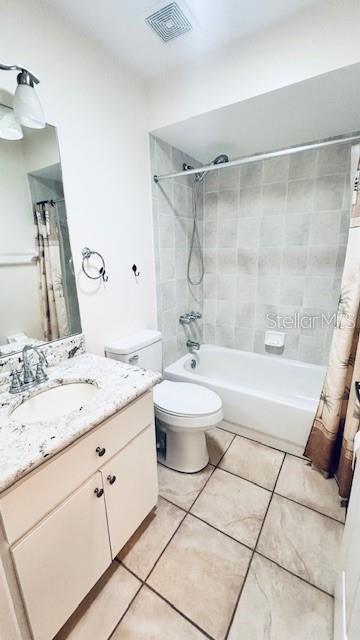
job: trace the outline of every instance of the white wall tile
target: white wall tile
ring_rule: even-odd
[[[319,317],[326,312],[330,317],[338,298],[348,233],[350,192],[349,175],[349,145],[335,148],[301,153],[208,173],[203,184],[204,197],[199,206],[199,227],[204,247],[205,276],[202,287],[189,288],[186,279],[187,260],[192,229],[192,176],[161,184],[162,188],[153,191],[155,249],[159,287],[159,323],[166,335],[168,358],[184,353],[186,336],[212,343],[265,353],[264,340],[265,330],[269,328],[269,316],[290,319],[290,325],[285,328],[286,338],[282,356],[313,362],[326,362],[333,327],[320,327],[320,319],[310,329],[295,324],[295,319]],[[178,315],[193,307],[203,311],[203,325],[183,329],[178,322]],[[160,161],[164,165],[181,163],[186,155],[179,151],[160,144]],[[190,164],[196,165],[196,160],[187,158]],[[173,224],[165,217],[171,216]],[[199,270],[194,263],[193,271]]]

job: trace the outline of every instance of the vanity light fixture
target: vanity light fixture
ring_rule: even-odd
[[[10,71],[12,70],[19,71],[17,78],[17,86],[14,98],[14,116],[18,124],[30,128],[41,129],[46,126],[45,118],[42,106],[34,88],[34,84],[39,84],[39,79],[34,76],[31,72],[24,68],[14,65],[11,66],[0,64],[0,70]]]

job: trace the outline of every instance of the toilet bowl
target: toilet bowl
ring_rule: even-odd
[[[190,383],[174,382],[165,380],[154,388],[154,399],[157,439],[158,459],[165,465],[175,470],[189,473],[198,471],[204,468],[209,462],[209,456],[205,436],[205,432],[219,424],[223,417],[222,402],[218,395],[205,387]]]
[[[154,387],[154,403],[157,440],[157,453],[159,461],[163,464],[175,470],[187,473],[197,472],[202,469],[208,464],[209,458],[205,435],[206,431],[216,426],[223,419],[222,401],[216,393],[206,387],[191,383],[175,382],[165,380]],[[162,346],[161,333],[157,331],[145,330],[134,335],[124,338],[105,347],[105,356],[141,367],[158,371],[162,371]]]

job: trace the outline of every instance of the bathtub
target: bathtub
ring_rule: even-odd
[[[246,429],[257,432],[277,441],[281,440],[301,448],[305,446],[318,403],[325,374],[325,367],[282,358],[209,345],[202,345],[200,351],[195,354],[188,354],[168,366],[164,372],[164,377],[170,380],[197,383],[211,388],[222,398],[225,420]],[[196,363],[195,368],[191,367],[191,361]]]

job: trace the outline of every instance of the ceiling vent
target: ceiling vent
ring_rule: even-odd
[[[191,30],[192,30],[192,25],[182,11],[176,2],[172,2],[158,10],[146,18],[147,23],[158,35],[164,42],[167,42],[178,37]]]

